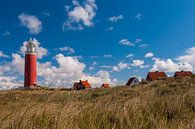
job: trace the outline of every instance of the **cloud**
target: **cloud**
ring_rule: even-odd
[[[95,67],[89,67],[90,72],[91,71],[95,69]]]
[[[99,87],[104,83],[109,83],[111,85],[115,85],[113,80],[111,78],[109,72],[101,70],[98,72],[93,76],[88,76],[90,75],[85,76],[84,74],[83,79],[83,80],[86,79],[90,81],[91,83],[97,87]]]
[[[79,79],[82,75],[82,72],[86,66],[85,64],[79,62],[77,58],[72,57],[68,56],[67,57],[62,54],[59,54],[54,57],[54,58],[57,63],[57,66],[53,66],[51,62],[39,63],[38,64],[38,75],[43,78],[43,81],[38,83],[41,83],[45,85],[49,85],[52,84],[52,86],[57,86],[71,87],[74,82],[75,81]]]
[[[111,58],[113,56],[110,54],[106,54],[105,53],[104,58]]]
[[[13,89],[23,86],[23,84],[15,81],[15,80],[19,79],[17,77],[13,76],[1,76],[0,74],[0,90],[4,90]]]
[[[121,39],[119,42],[120,45],[131,46],[135,46],[135,44],[131,42],[127,39]]]
[[[18,16],[18,17],[22,25],[28,28],[30,33],[33,34],[37,34],[41,32],[42,28],[42,23],[37,17],[33,15],[30,15],[23,13]]]
[[[9,58],[9,56],[5,54],[1,51],[0,52],[0,58]]]
[[[143,39],[142,38],[138,38],[133,42],[131,42],[127,39],[121,39],[119,42],[119,44],[129,46],[137,46],[141,48],[145,48],[149,46],[150,45],[142,43]],[[143,44],[140,44],[141,43]]]
[[[95,70],[95,65],[96,67],[98,63],[94,61],[92,64],[93,65],[89,67],[89,69],[90,71]]]
[[[114,29],[114,27],[109,27],[104,30],[109,31],[115,30]]]
[[[133,60],[132,66],[136,67],[139,66],[143,66],[144,65],[144,61],[142,60]]]
[[[137,47],[144,48],[145,48],[149,46],[148,44],[141,44]]]
[[[94,75],[90,75],[86,73],[84,73],[84,68],[85,70],[86,66],[84,63],[78,62],[80,61],[76,58],[68,56],[67,57],[62,54],[59,54],[55,56],[55,60],[57,61],[57,66],[52,66],[52,63],[50,62],[42,63],[38,65],[39,67],[39,76],[42,76],[44,79],[44,83],[45,81],[47,86],[48,85],[52,82],[54,86],[59,86],[72,87],[73,83],[80,80],[88,80],[94,87],[99,86],[104,82],[106,81],[107,82],[113,84],[110,78],[110,76],[108,72],[106,71],[101,71],[101,70]],[[95,68],[91,67],[90,70],[92,70]]]
[[[5,64],[0,65],[0,76],[4,76],[9,75],[19,77],[23,75],[24,73],[24,58],[20,57],[22,56],[18,54],[13,53],[15,54],[12,54],[11,61],[9,62],[3,63]]]
[[[175,62],[171,59],[163,60],[159,59],[155,59],[155,62],[151,70],[152,71],[159,71],[170,72],[174,72],[180,70],[187,70],[191,71],[193,70],[193,66],[190,64],[186,62],[187,63],[179,62]]]
[[[96,14],[97,6],[95,0],[85,0],[85,1],[82,6],[77,0],[73,0],[72,2],[73,2],[74,7],[71,11],[70,8],[71,7],[67,6],[65,7],[67,12],[68,19],[65,23],[64,21],[63,28],[63,30],[82,30],[86,27],[90,27],[94,25],[93,20],[95,18]]]
[[[173,72],[183,70],[194,71],[195,69],[195,47],[192,47],[190,48],[185,51],[186,53],[186,54],[179,56],[174,60],[169,58],[167,59],[165,59],[153,58],[154,62],[155,61],[153,66],[151,70],[152,71],[156,71],[156,70],[168,72]]]
[[[114,72],[119,72],[127,68],[130,68],[128,64],[123,62],[119,62],[117,66],[113,66],[112,69]]]
[[[142,13],[139,13],[135,15],[135,19],[140,20],[142,19]]]
[[[114,23],[117,23],[118,21],[123,19],[123,15],[117,15],[119,16],[114,16],[109,18],[109,22],[110,21]]]
[[[12,62],[7,66],[10,66],[11,69],[10,70],[16,74],[19,73],[21,75],[25,74],[24,73],[24,58],[20,57],[22,56],[18,54],[12,54]]]
[[[146,68],[151,67],[149,65],[145,65],[145,64],[144,60],[133,60],[132,64],[130,65],[133,67],[138,67],[144,69],[142,68]]]
[[[66,73],[82,72],[86,66],[85,64],[79,62],[77,58],[71,57],[65,57],[64,55],[60,54],[59,54],[55,56],[55,58],[60,67],[61,68],[57,70],[58,73],[62,72],[62,71]]]
[[[99,58],[99,56],[90,56],[88,57],[94,59]]]
[[[50,13],[48,12],[43,12],[42,15],[49,17],[50,15]]]
[[[100,66],[100,68],[110,69],[114,66],[109,66],[103,65],[105,66]]]
[[[136,44],[137,42],[137,44],[142,42],[144,40],[140,38],[137,38],[135,42]]]
[[[40,46],[41,43],[37,40],[38,39],[33,38],[33,43],[35,43],[37,52],[37,57],[38,59],[42,59],[44,57],[42,56],[47,56],[48,54],[48,50],[45,48]],[[23,44],[23,46],[21,46],[20,51],[23,55],[25,55],[26,49],[26,44],[29,42],[25,41]]]
[[[150,58],[154,56],[154,54],[150,52],[149,52],[145,54],[145,58]]]
[[[131,53],[127,55],[126,58],[130,58],[134,56],[135,55]]]
[[[98,64],[98,63],[94,61],[92,64],[94,66]]]
[[[186,50],[186,55],[183,55],[176,58],[177,61],[186,62],[190,64],[195,66],[195,47],[193,47]]]
[[[68,53],[69,54],[74,54],[75,52],[75,50],[73,48],[67,46],[59,48],[60,51],[64,51]]]
[[[3,34],[3,36],[10,36],[12,34],[8,31],[5,31]]]

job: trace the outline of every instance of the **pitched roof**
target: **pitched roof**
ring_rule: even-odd
[[[75,82],[73,86],[74,91],[75,90],[78,90],[79,88],[79,82]]]
[[[73,86],[73,88],[74,88],[78,87],[79,83],[77,82],[75,82]]]
[[[149,81],[158,80],[158,78],[166,78],[167,76],[165,72],[161,72],[155,71],[157,72],[149,72],[146,80]]]
[[[85,81],[80,81],[80,83],[84,86],[86,87],[84,88],[91,88],[91,86],[87,80]]]
[[[103,83],[101,87],[104,88],[110,88],[109,84],[104,83],[104,85]]]
[[[135,79],[137,78],[135,77],[131,77],[133,78],[130,78],[126,84],[126,86],[130,86],[134,80]]]
[[[174,77],[181,77],[192,76],[192,72],[190,71],[179,71],[175,72],[175,73]]]

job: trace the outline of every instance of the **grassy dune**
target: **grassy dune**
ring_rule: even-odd
[[[132,88],[124,87],[120,87],[109,89],[96,89],[88,91],[78,91],[80,92],[73,91],[51,90],[15,91],[0,91],[0,128],[3,129],[182,129],[195,128],[195,79],[170,79],[165,81],[160,81],[147,84]]]

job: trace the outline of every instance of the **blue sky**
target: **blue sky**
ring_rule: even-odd
[[[153,0],[146,1],[138,0],[135,1],[131,0],[116,1],[108,0],[78,0],[62,0],[54,1],[22,0],[18,1],[6,0],[1,0],[0,5],[0,70],[0,80],[7,83],[22,83],[23,75],[23,64],[18,62],[23,60],[23,56],[21,48],[24,42],[28,40],[31,36],[39,46],[39,51],[42,55],[37,61],[45,68],[46,62],[50,63],[47,67],[49,72],[43,75],[39,70],[40,83],[47,82],[46,85],[58,76],[62,77],[64,73],[69,75],[74,73],[71,77],[66,75],[67,79],[61,78],[53,85],[68,86],[73,82],[79,79],[90,79],[96,86],[102,81],[114,84],[124,83],[129,77],[134,76],[145,78],[148,71],[160,70],[166,72],[171,75],[174,71],[183,69],[194,71],[195,56],[194,40],[195,42],[195,1],[191,0],[184,1],[172,0],[157,1]],[[66,71],[71,63],[75,63],[76,68],[71,71]],[[68,58],[73,59],[69,62],[62,61]],[[56,77],[50,78],[53,74],[58,74]],[[60,55],[62,62],[58,61]],[[13,66],[15,71],[11,70]],[[4,69],[9,66],[8,70]]]

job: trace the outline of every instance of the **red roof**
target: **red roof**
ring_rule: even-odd
[[[104,84],[106,83],[102,84],[102,86],[100,87],[105,88],[110,88],[109,84]]]
[[[168,76],[164,73],[166,72],[161,72],[155,71],[157,72],[149,72],[146,79],[147,81],[151,81],[158,80],[160,78],[165,78]]]
[[[185,77],[192,76],[193,75],[191,71],[179,71],[175,72],[174,78],[175,77]]]
[[[85,81],[80,81],[82,85],[86,88],[91,88],[91,86],[87,80]]]

